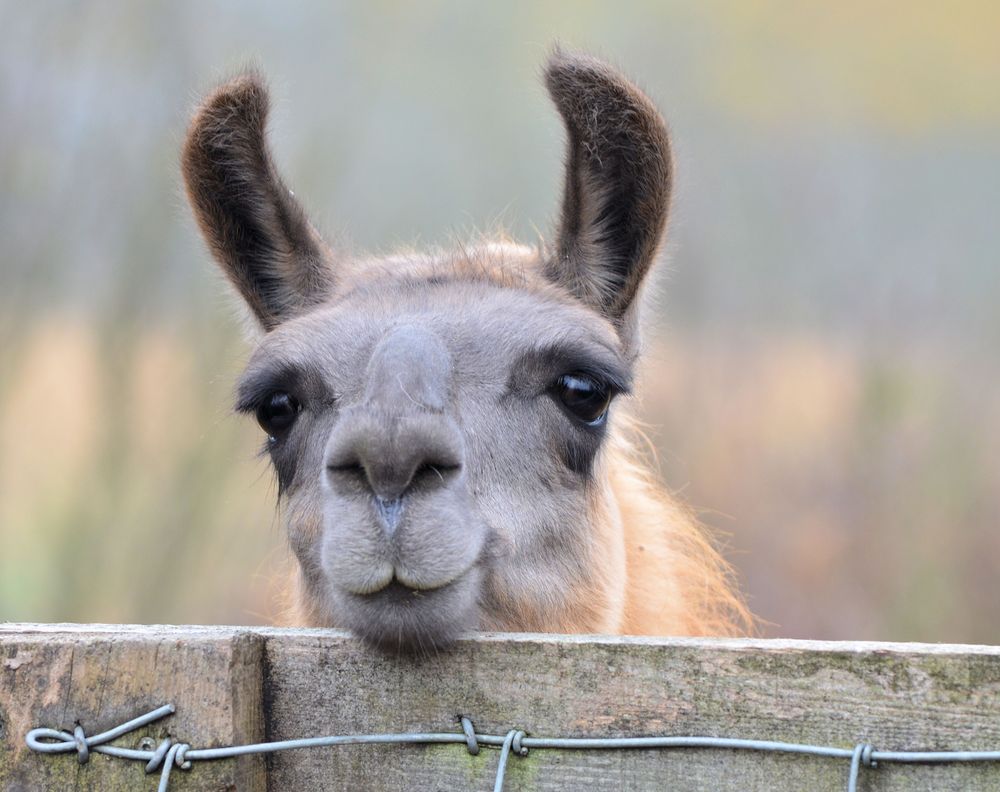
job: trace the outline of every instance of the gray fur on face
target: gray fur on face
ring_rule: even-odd
[[[287,512],[289,540],[302,569],[303,593],[316,623],[347,626],[373,643],[390,648],[440,645],[469,628],[528,630],[557,629],[599,588],[599,529],[613,511],[600,478],[602,449],[612,415],[584,421],[560,395],[560,378],[569,374],[597,384],[611,395],[628,392],[634,360],[634,302],[662,235],[669,195],[669,150],[662,120],[645,97],[609,67],[587,57],[556,54],[550,63],[546,81],[568,127],[569,153],[561,229],[554,253],[502,243],[451,253],[336,262],[279,181],[264,140],[266,93],[258,77],[245,75],[217,90],[198,110],[185,146],[184,174],[194,208],[213,253],[266,330],[240,382],[238,409],[262,414],[278,393],[285,408],[296,411],[268,441]]]

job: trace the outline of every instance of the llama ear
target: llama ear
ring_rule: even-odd
[[[202,233],[215,259],[266,331],[303,310],[324,300],[333,287],[332,255],[276,171],[266,140],[266,121],[269,105],[267,90],[260,76],[250,71],[226,83],[209,95],[196,110],[183,147],[182,168],[188,196]]]
[[[556,249],[545,267],[548,277],[570,289],[575,295],[621,326],[658,251],[669,208],[671,181],[671,158],[668,132],[660,113],[643,93],[612,68],[592,57],[555,51],[545,70],[546,86],[563,119],[568,136],[563,202]]]

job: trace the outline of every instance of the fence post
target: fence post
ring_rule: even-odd
[[[192,627],[183,629],[88,625],[15,625],[0,625],[0,788],[7,792],[43,792],[68,789],[113,792],[155,789],[155,780],[144,777],[142,763],[122,761],[92,752],[84,765],[73,756],[44,756],[27,750],[24,739],[28,729],[42,725],[73,731],[76,720],[92,736],[169,701],[176,706],[176,714],[118,741],[136,749],[144,736],[159,742],[169,734],[203,748],[264,740],[262,704],[263,639],[251,631]],[[183,770],[174,771],[178,788],[267,792],[264,762],[260,757],[246,757],[233,761],[210,763],[197,767],[197,786],[183,787]]]

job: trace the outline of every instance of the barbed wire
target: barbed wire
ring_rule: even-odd
[[[145,738],[149,748],[132,749],[107,744],[118,738],[174,713],[175,706],[167,704],[102,733],[88,737],[79,723],[72,732],[42,727],[31,730],[26,736],[27,747],[41,754],[76,753],[80,764],[86,764],[92,752],[146,763],[145,773],[160,771],[158,792],[167,792],[171,771],[176,767],[188,771],[194,762],[273,753],[287,750],[365,744],[464,744],[469,754],[478,755],[482,746],[498,747],[500,751],[493,792],[502,792],[510,754],[526,757],[531,749],[594,750],[633,749],[716,749],[794,754],[849,760],[847,791],[856,792],[861,767],[875,768],[881,763],[931,764],[973,762],[1000,762],[1000,751],[883,751],[865,742],[846,748],[761,740],[690,736],[602,737],[530,737],[524,730],[512,729],[501,735],[477,733],[471,719],[465,715],[460,718],[461,732],[444,732],[335,735],[213,748],[196,748],[168,737],[155,746],[152,738]]]

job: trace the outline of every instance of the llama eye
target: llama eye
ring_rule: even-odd
[[[610,388],[606,385],[585,374],[574,373],[561,376],[555,384],[555,393],[564,406],[576,417],[589,425],[597,426],[605,419],[612,396]]]
[[[297,400],[287,392],[277,391],[269,395],[263,403],[257,408],[256,415],[259,424],[272,439],[286,432],[292,426],[301,410],[301,406]]]

